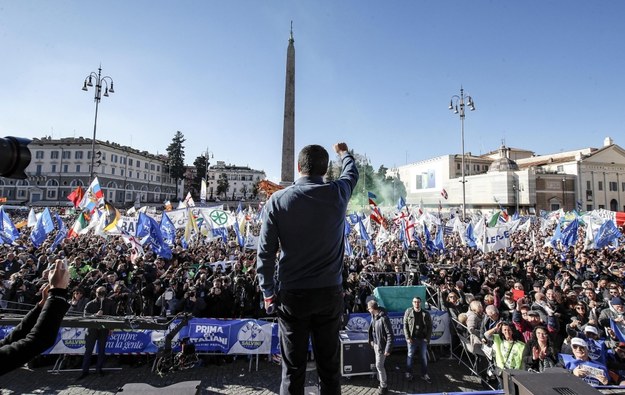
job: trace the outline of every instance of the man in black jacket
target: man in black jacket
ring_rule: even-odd
[[[421,378],[428,383],[432,383],[428,374],[427,367],[427,351],[432,332],[432,320],[430,314],[422,308],[422,301],[420,297],[414,297],[412,301],[412,306],[405,311],[404,318],[404,333],[407,343],[408,353],[407,353],[406,376],[407,380],[412,380],[412,373],[413,359],[417,351],[420,365]]]
[[[103,328],[88,328],[86,332],[85,343],[85,353],[82,366],[82,373],[76,380],[80,380],[88,376],[93,350],[97,340],[98,346],[98,357],[96,367],[96,373],[103,375],[104,373],[102,370],[105,358],[105,350],[106,344],[109,334],[109,329]],[[84,317],[100,318],[115,315],[115,304],[111,299],[107,298],[107,289],[103,286],[99,286],[96,291],[96,298],[86,304],[84,311]]]
[[[388,390],[387,376],[385,368],[385,361],[386,357],[390,356],[393,344],[393,333],[391,323],[389,318],[385,311],[381,309],[376,300],[370,300],[367,304],[367,309],[372,316],[372,320],[368,330],[370,344],[374,348],[376,368],[378,372],[378,376],[380,383],[377,394],[379,395],[386,394]]]
[[[0,376],[24,364],[53,345],[56,340],[62,320],[69,307],[67,300],[67,287],[69,283],[69,272],[65,263],[59,259],[48,273],[48,283],[42,290],[42,299],[33,309],[29,311],[16,328],[6,337],[0,343]]]

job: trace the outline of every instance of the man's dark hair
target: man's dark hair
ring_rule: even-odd
[[[301,150],[298,157],[298,163],[301,174],[311,176],[324,176],[327,171],[329,159],[329,154],[321,145],[308,145]]]

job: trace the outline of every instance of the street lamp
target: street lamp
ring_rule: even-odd
[[[562,186],[563,204],[563,209],[565,213],[566,211],[566,189],[565,191],[566,185],[566,179],[564,176],[562,179]]]
[[[475,109],[474,101],[470,95],[465,95],[462,86],[460,90],[460,95],[453,95],[450,100],[449,109],[455,113],[453,114],[459,114],[461,122],[461,133],[462,155],[461,163],[462,169],[462,214],[463,214],[462,218],[464,222],[466,218],[466,206],[465,175],[465,159],[464,136],[465,101],[467,100],[466,104],[473,112]]]
[[[85,78],[82,90],[84,91],[88,91],[88,87],[93,87],[95,81],[95,92],[94,96],[95,106],[95,114],[92,143],[91,156],[91,162],[90,177],[92,181],[95,173],[94,169],[95,163],[95,146],[98,111],[98,106],[102,96],[108,97],[110,93],[114,93],[113,79],[109,76],[101,77],[101,67],[99,67],[97,74],[93,71]],[[102,93],[102,89],[103,85],[105,89],[103,95]]]
[[[362,207],[364,212],[364,209],[365,205],[368,201],[368,195],[366,187],[367,173],[367,167],[370,162],[366,154],[364,154],[363,165],[363,205]]]
[[[519,195],[520,191],[523,191],[524,189],[522,185],[513,184],[512,187],[516,194],[515,198],[516,204],[516,209],[515,214],[516,212],[518,216],[519,210]]]

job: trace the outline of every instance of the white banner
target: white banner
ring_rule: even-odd
[[[208,222],[211,228],[228,227],[234,225],[235,221],[235,216],[231,213],[223,210],[222,204],[217,206],[207,207],[194,207],[189,209],[196,218],[204,218],[204,220]],[[184,229],[186,225],[188,217],[188,209],[178,209],[165,212],[176,228],[177,229]]]
[[[506,226],[498,226],[491,228],[487,227],[485,230],[483,248],[482,247],[483,252],[487,252],[499,250],[508,248],[510,245],[510,233]]]

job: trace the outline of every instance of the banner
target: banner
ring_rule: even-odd
[[[510,233],[507,227],[502,226],[498,226],[493,228],[487,227],[485,230],[483,248],[483,252],[489,252],[498,250],[503,249],[507,249],[510,245]]]
[[[267,354],[278,349],[278,325],[264,321],[251,319],[245,320],[223,320],[194,318],[173,338],[172,345],[175,352],[180,351],[180,340],[189,336],[189,342],[195,345],[197,352],[202,353],[247,354]],[[166,330],[147,330],[135,329],[131,330],[115,329],[107,340],[106,349],[106,354],[155,354],[165,343]],[[82,328],[60,328],[55,344],[42,354],[84,354],[86,329]],[[13,330],[13,326],[0,326],[0,338],[4,338]],[[173,328],[179,320],[171,324],[169,329]]]
[[[235,224],[235,218],[234,214],[223,210],[223,205],[216,205],[218,206],[206,207],[193,207],[190,209],[194,217],[198,218],[202,218],[209,223],[210,228],[228,227]],[[177,229],[184,229],[188,219],[187,209],[179,209],[165,212],[164,214],[167,215]]]
[[[451,343],[450,321],[448,312],[438,310],[429,310],[431,316],[433,325],[432,334],[430,344],[435,345],[447,345]],[[386,314],[388,314],[394,334],[394,347],[406,347],[406,342],[403,330],[403,312],[391,312]],[[350,315],[346,326],[349,331],[356,331],[367,332],[371,321],[371,315],[367,313],[354,313]]]
[[[249,354],[280,354],[278,324],[256,319],[226,320],[195,318],[172,339],[172,345],[174,352],[180,351],[180,340],[189,337],[189,343],[194,345],[198,353]],[[180,321],[176,320],[170,326],[168,330],[114,329],[106,342],[106,354],[154,354],[165,345],[165,335]],[[42,354],[69,354],[80,355],[85,353],[85,342],[86,328],[60,328],[55,344]],[[430,310],[433,323],[433,330],[430,344],[437,345],[451,344],[450,322],[448,313],[443,311]],[[406,347],[403,331],[403,312],[388,313],[394,334],[394,347]],[[355,313],[350,315],[346,326],[348,330],[366,332],[371,322],[371,316],[367,313]],[[12,326],[0,326],[0,340],[5,337],[15,328]]]

